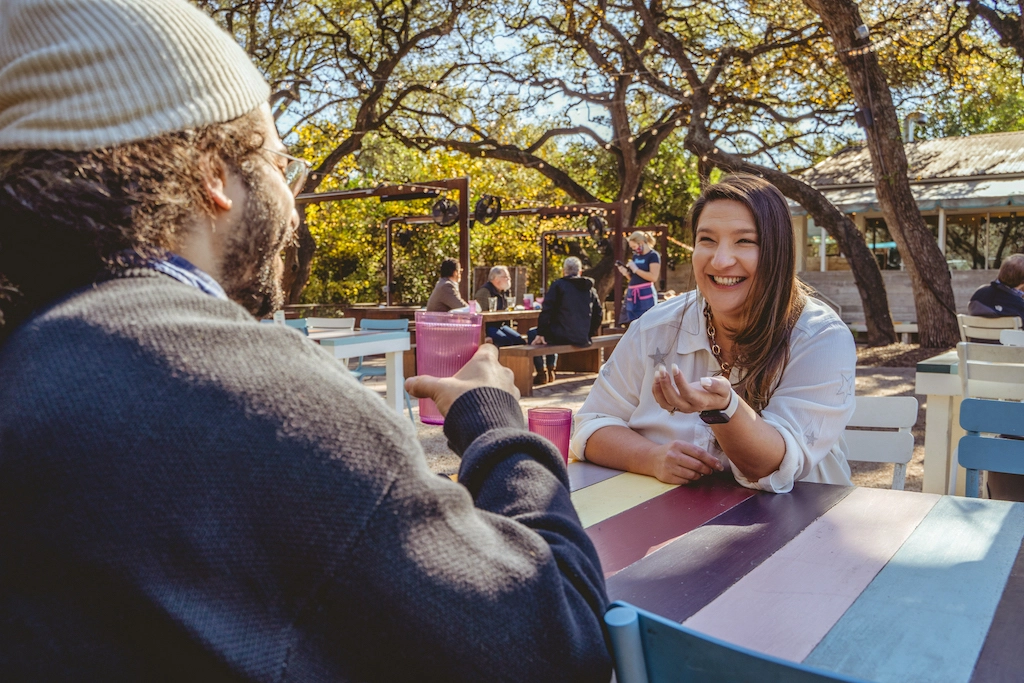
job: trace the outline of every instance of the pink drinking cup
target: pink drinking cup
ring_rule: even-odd
[[[551,441],[559,450],[564,460],[568,465],[569,443],[572,427],[572,410],[568,408],[545,407],[541,408],[532,408],[528,410],[528,425],[529,431],[544,437]]]
[[[416,311],[416,352],[418,374],[446,377],[454,376],[469,360],[480,345],[482,315],[478,314]],[[444,419],[431,399],[419,399],[420,421],[425,424],[444,424]]]

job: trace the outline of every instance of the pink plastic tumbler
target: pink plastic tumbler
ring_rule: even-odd
[[[429,312],[416,311],[416,340],[417,368],[418,374],[446,377],[452,376],[466,364],[476,351],[480,343],[482,318],[481,314]],[[420,421],[425,424],[444,424],[444,419],[431,399],[419,399]]]
[[[555,444],[566,463],[568,463],[569,443],[572,426],[572,410],[568,408],[545,407],[528,409],[528,427],[530,431],[546,438]]]

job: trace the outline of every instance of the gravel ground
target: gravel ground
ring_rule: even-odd
[[[925,349],[915,345],[895,344],[873,349],[858,347],[858,359],[856,390],[858,395],[895,396],[914,396],[914,367],[918,361],[942,352],[947,349]],[[575,412],[581,407],[595,379],[595,374],[579,374],[565,373],[554,383],[536,388],[532,397],[522,399],[520,403],[525,417],[526,411],[531,407],[551,406],[570,407]],[[458,470],[458,458],[449,450],[441,426],[422,425],[418,419],[418,408],[414,400],[413,407],[418,437],[426,454],[428,464],[434,472],[452,474]],[[923,471],[925,396],[917,396],[920,405],[918,419],[913,429],[915,440],[914,458],[908,466],[906,490],[921,491]],[[856,485],[880,488],[891,487],[892,465],[866,464],[853,465],[853,480]],[[375,378],[367,381],[367,386],[383,394],[384,390],[384,378]]]

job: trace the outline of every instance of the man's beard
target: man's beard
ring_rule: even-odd
[[[291,236],[290,216],[265,188],[267,181],[256,172],[242,173],[247,192],[247,196],[238,232],[227,245],[221,269],[221,284],[229,298],[241,305],[257,318],[263,318],[284,305],[284,295],[281,279],[283,272],[280,255]]]

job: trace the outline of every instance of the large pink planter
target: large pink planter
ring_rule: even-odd
[[[416,338],[417,374],[439,377],[450,377],[460,370],[477,350],[481,337],[482,314],[448,313],[417,311],[416,316]],[[419,399],[420,420],[425,424],[444,424],[444,419],[431,399]]]

